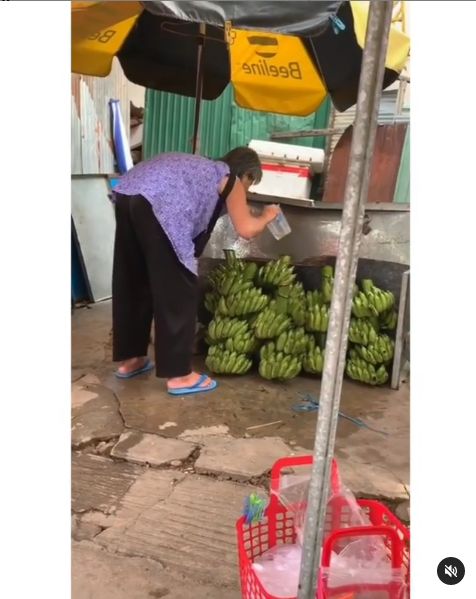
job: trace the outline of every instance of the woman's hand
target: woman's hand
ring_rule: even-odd
[[[281,209],[279,205],[275,204],[269,204],[264,207],[262,215],[266,221],[266,225],[267,224],[271,222],[281,213]]]

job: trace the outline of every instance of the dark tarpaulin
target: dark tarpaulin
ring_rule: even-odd
[[[353,13],[349,2],[342,2],[336,16],[345,24],[345,29],[336,35],[332,28],[328,28],[317,38],[310,38],[302,40],[310,55],[314,57],[317,67],[320,72],[335,108],[342,113],[356,103],[361,69],[363,50],[359,45],[355,34]],[[386,88],[398,79],[399,74],[391,69],[385,68],[382,90]]]
[[[118,55],[123,70],[127,78],[134,83],[148,88],[192,97],[196,97],[196,86],[198,51],[199,27],[197,23],[183,21],[168,17],[163,17],[144,11],[123,45]],[[203,84],[202,99],[213,100],[220,96],[230,81],[230,67],[228,49],[224,39],[223,27],[208,26],[207,28],[203,59]]]
[[[269,1],[208,2],[184,1],[174,2],[155,0],[148,0],[141,3],[145,9],[160,17],[169,17],[197,23],[201,22],[223,28],[225,22],[230,21],[235,28],[242,29],[260,29],[273,32],[301,36],[318,36],[330,25],[329,19],[336,14],[342,2],[322,0],[317,1],[267,2]]]

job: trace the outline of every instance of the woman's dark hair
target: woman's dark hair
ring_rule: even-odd
[[[254,184],[258,184],[262,178],[262,169],[258,154],[250,148],[246,147],[236,147],[219,160],[229,165],[231,171],[235,173],[237,177],[241,179],[246,176],[251,179]]]

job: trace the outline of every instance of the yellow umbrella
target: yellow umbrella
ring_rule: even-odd
[[[222,12],[237,4],[244,5],[249,13],[250,28],[234,28],[232,22],[211,19],[208,13],[202,15],[198,3],[127,2],[109,0],[94,2],[72,2],[72,72],[105,77],[110,72],[113,58],[118,57],[126,75],[131,81],[150,88],[192,96],[196,94],[197,70],[203,75],[203,99],[216,99],[231,80],[237,104],[243,108],[289,115],[304,116],[316,111],[329,92],[335,104],[340,92],[345,89],[345,103],[355,103],[354,79],[360,74],[360,56],[356,62],[358,72],[353,68],[350,86],[334,75],[343,70],[336,51],[321,52],[319,40],[334,46],[350,35],[361,47],[364,41],[369,2],[319,2],[322,12],[321,33],[325,21],[324,35],[310,37],[273,33],[279,29],[288,31],[280,15],[286,5],[299,5],[299,11],[317,3],[261,2],[273,7],[263,24],[274,32],[259,30],[254,23],[254,3],[215,2],[202,4],[219,5]],[[409,50],[408,37],[392,28],[387,59],[388,74],[385,84],[393,82],[403,67]],[[353,23],[347,23],[347,31],[334,33],[331,25],[343,23],[339,16],[346,7],[351,7]],[[170,14],[170,5],[179,5],[181,14]],[[198,48],[204,40],[202,61],[198,60]],[[199,27],[199,19],[207,20],[206,28]],[[186,5],[193,5],[193,11],[187,13]],[[328,69],[329,64],[335,64],[335,69]]]

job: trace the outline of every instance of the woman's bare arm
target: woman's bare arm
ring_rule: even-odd
[[[266,205],[260,215],[256,216],[252,214],[247,202],[245,186],[237,179],[233,188],[226,200],[227,210],[233,225],[238,235],[245,239],[252,239],[261,233],[266,227],[280,212],[279,206],[275,205]]]

